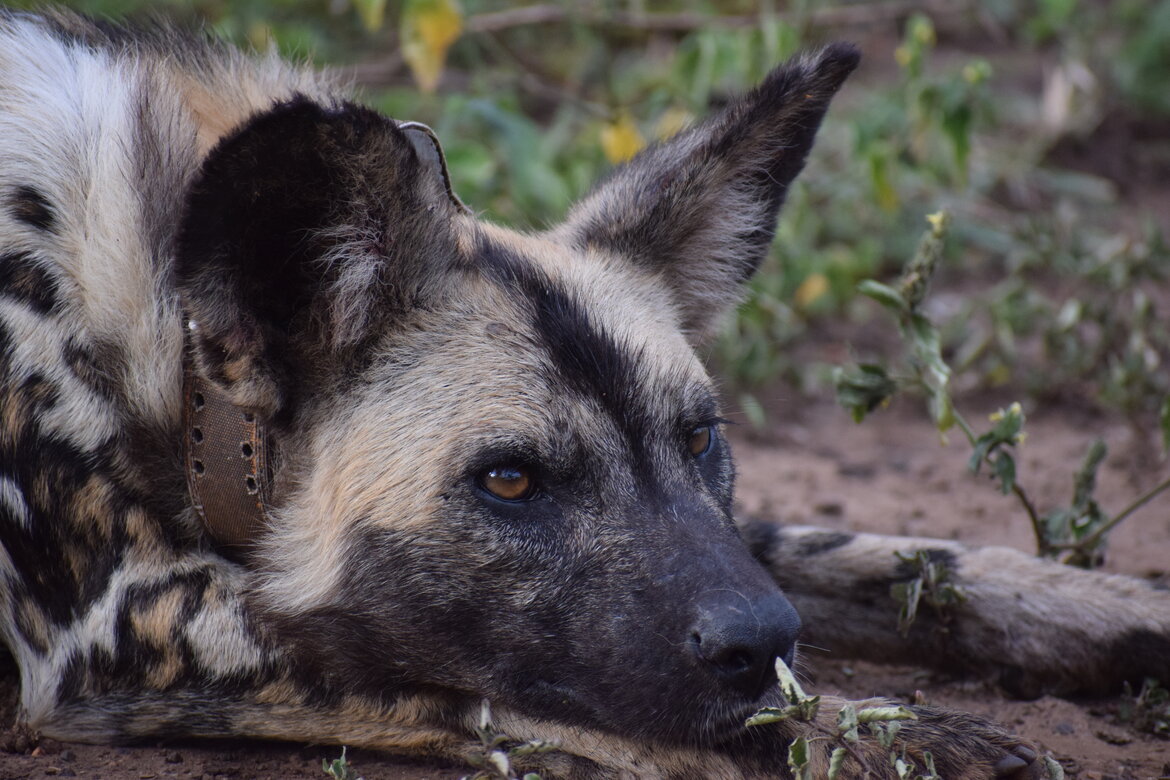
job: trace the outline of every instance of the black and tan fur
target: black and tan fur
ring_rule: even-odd
[[[0,633],[21,668],[22,719],[48,736],[91,741],[229,735],[335,742],[459,760],[469,749],[482,698],[491,700],[497,727],[515,739],[556,739],[564,750],[542,759],[545,772],[575,776],[784,776],[786,747],[807,725],[744,730],[744,717],[775,698],[771,659],[792,654],[799,623],[777,580],[802,612],[807,637],[839,651],[902,658],[917,648],[982,672],[997,668],[1022,687],[1108,687],[1124,676],[1169,674],[1170,596],[1127,580],[1069,572],[1000,550],[975,551],[944,543],[748,526],[746,546],[730,515],[733,470],[711,381],[695,354],[765,254],[786,189],[802,167],[830,98],[858,61],[853,47],[837,45],[789,63],[713,118],[616,170],[553,231],[523,236],[474,219],[450,197],[436,160],[420,155],[395,123],[353,103],[325,77],[162,29],[136,32],[71,16],[0,13]],[[275,471],[268,526],[242,555],[217,551],[197,519],[185,484],[181,403],[184,361],[270,425]],[[989,722],[923,707],[903,731],[909,756],[930,750],[943,777],[1040,776],[1035,752]],[[908,576],[891,553],[916,545],[946,557],[970,596],[943,643],[924,620],[910,645],[891,631],[889,585]],[[527,470],[538,488],[523,501],[500,500],[484,488],[484,473],[501,467]],[[886,750],[863,742],[845,775],[891,776]],[[824,775],[829,746],[814,740],[814,776]],[[705,430],[711,447],[691,451]]]

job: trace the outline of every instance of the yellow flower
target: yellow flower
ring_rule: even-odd
[[[804,309],[823,297],[829,292],[829,282],[823,273],[813,273],[806,277],[798,287],[794,294],[795,301],[798,307]]]
[[[600,140],[604,154],[610,162],[615,164],[623,162],[631,158],[645,146],[645,142],[635,123],[628,113],[622,112],[615,121],[606,125],[601,131]]]
[[[434,92],[440,79],[448,49],[458,38],[462,31],[462,13],[455,0],[412,0],[403,7],[400,35],[403,55],[420,89],[425,92]],[[377,20],[369,19],[367,25]]]

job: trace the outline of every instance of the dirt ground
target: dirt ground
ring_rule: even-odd
[[[857,426],[835,406],[801,404],[796,396],[768,399],[778,421],[765,436],[738,436],[739,500],[743,512],[786,522],[822,525],[831,529],[941,537],[982,545],[1005,545],[1034,552],[1030,525],[1013,497],[1005,497],[985,478],[972,476],[965,467],[970,450],[957,436],[944,448],[915,399],[906,399]],[[958,680],[912,667],[888,667],[806,655],[815,690],[855,697],[882,695],[907,700],[920,689],[929,702],[990,716],[1053,752],[1070,776],[1084,780],[1170,778],[1170,740],[1139,734],[1118,719],[1118,699],[1074,702],[1051,697],[1025,702],[1011,700],[993,686],[980,681]],[[1098,474],[1098,500],[1107,511],[1115,511],[1170,474],[1170,466],[1150,439],[1119,420],[1085,410],[1063,408],[1035,412],[1026,404],[1028,439],[1018,454],[1019,479],[1041,511],[1071,501],[1073,475],[1092,439],[1103,437],[1111,453]],[[1170,495],[1162,494],[1119,526],[1110,538],[1105,570],[1164,581],[1170,574]],[[972,421],[1007,404],[1011,399],[960,399],[959,406]]]
[[[739,470],[739,504],[744,513],[786,522],[819,524],[834,529],[935,536],[982,544],[1004,544],[1031,550],[1030,529],[1014,502],[966,471],[967,448],[956,440],[945,448],[910,398],[857,426],[836,406],[801,401],[796,394],[779,391],[766,399],[776,421],[765,433],[749,433],[745,426],[733,429]],[[1117,718],[1118,699],[1074,702],[1048,697],[1033,701],[1013,701],[983,681],[956,680],[913,667],[884,667],[806,653],[805,660],[811,690],[855,696],[884,695],[906,700],[920,690],[930,702],[989,715],[1050,750],[1077,780],[1121,780],[1170,777],[1170,741],[1139,734]],[[0,742],[0,779],[74,777],[96,780],[324,778],[320,760],[340,755],[334,747],[236,742],[158,744],[134,747],[100,747],[41,741],[10,731]],[[1072,473],[1092,437],[1104,436],[1111,454],[1100,474],[1098,495],[1103,506],[1115,510],[1170,472],[1170,466],[1148,442],[1119,420],[1086,411],[1062,409],[1048,413],[1029,413],[1027,441],[1020,456],[1020,479],[1042,508],[1069,499]],[[1125,522],[1111,538],[1107,569],[1139,577],[1170,578],[1170,497],[1164,495]],[[461,777],[469,769],[404,762],[354,750],[349,761],[366,780]],[[16,682],[11,668],[4,676],[2,717],[7,725],[15,715]],[[1005,404],[1005,399],[962,400],[971,418]]]

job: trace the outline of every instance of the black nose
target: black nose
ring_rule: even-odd
[[[728,686],[753,699],[758,698],[768,686],[775,682],[775,659],[781,657],[790,665],[793,659],[795,643],[800,629],[800,620],[795,610],[783,595],[778,592],[752,597],[728,590],[709,594],[699,603],[698,618],[691,629],[695,651]]]

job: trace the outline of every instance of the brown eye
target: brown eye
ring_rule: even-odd
[[[688,446],[690,452],[693,456],[698,457],[706,453],[710,448],[713,436],[711,425],[699,427],[692,431]]]
[[[480,485],[497,498],[508,501],[519,501],[531,498],[535,490],[535,483],[528,468],[514,466],[505,466],[489,469],[480,476]]]

